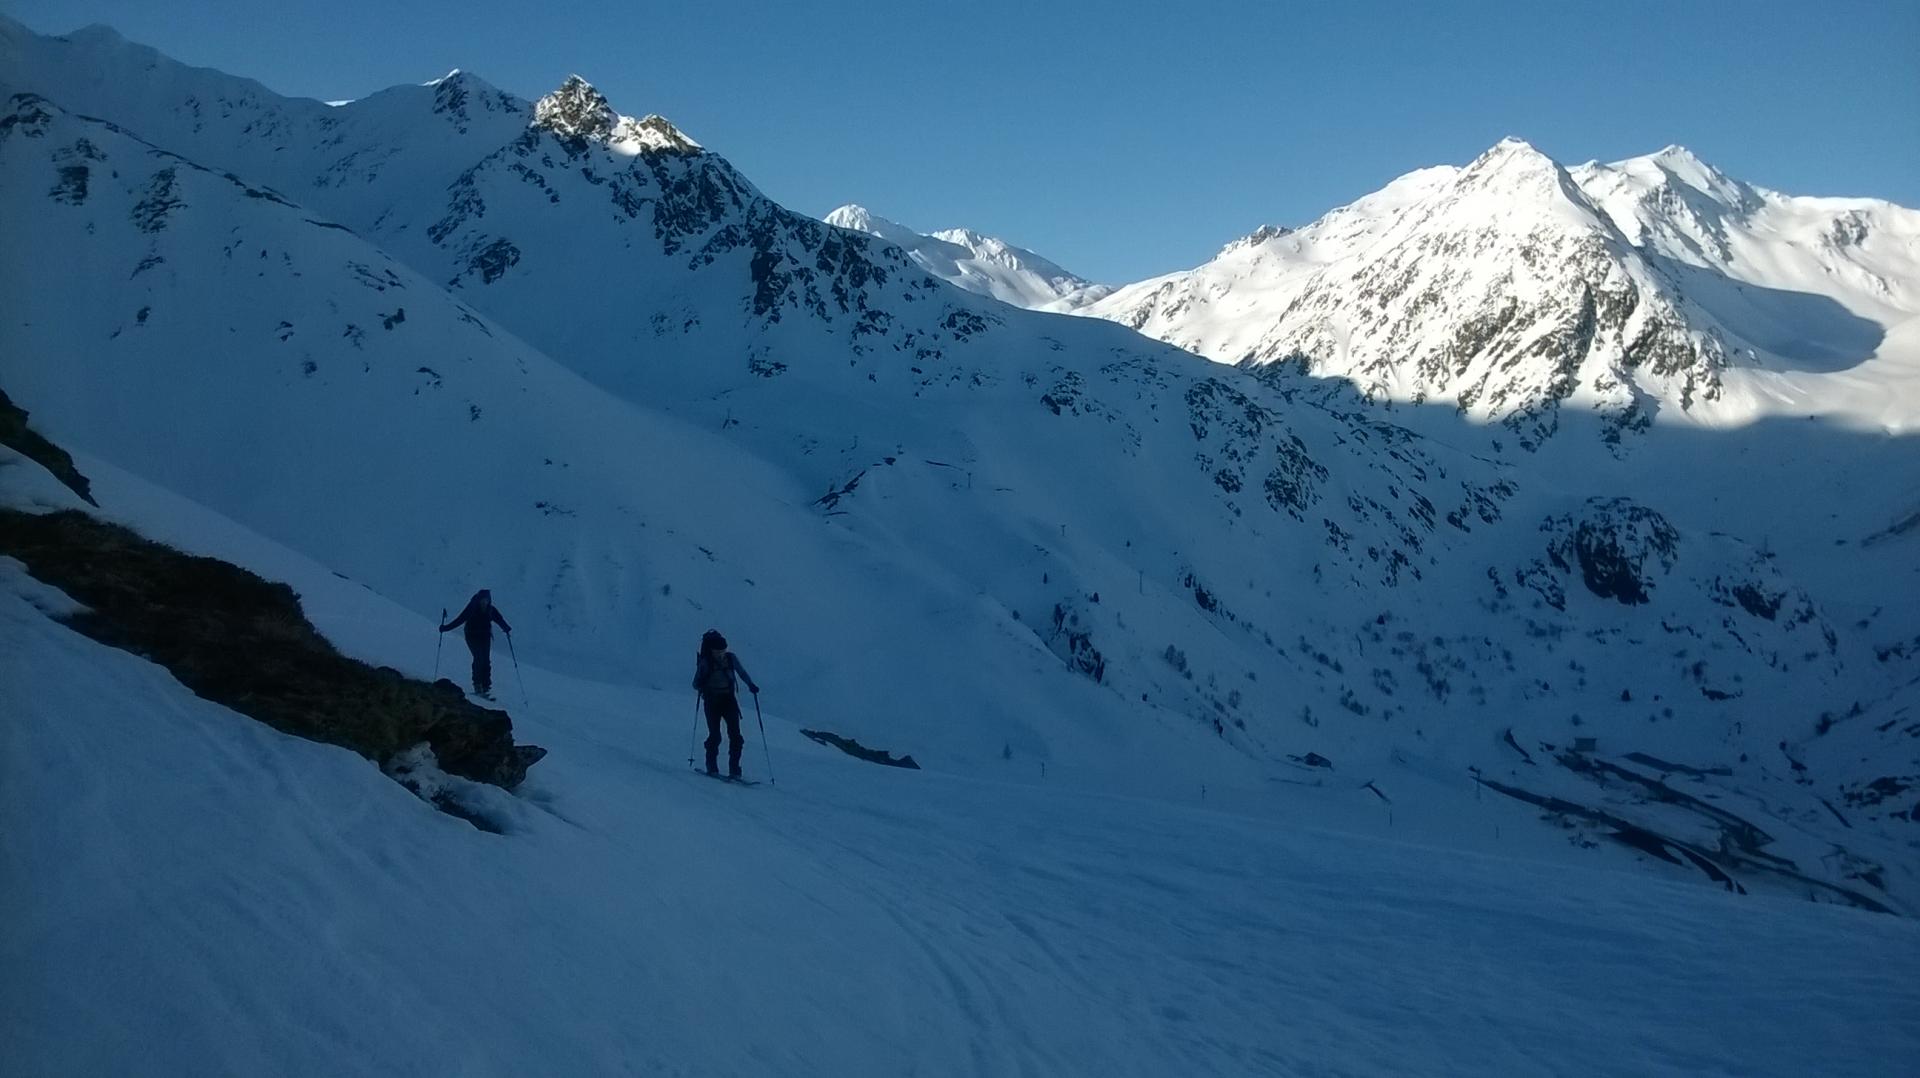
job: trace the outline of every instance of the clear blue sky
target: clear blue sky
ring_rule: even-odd
[[[1299,225],[1418,166],[1464,162],[1508,133],[1523,137],[1564,163],[1631,156],[1679,142],[1736,177],[1797,194],[1870,195],[1920,207],[1920,0],[1776,2],[1510,0],[1384,4],[1109,0],[1102,3],[983,0],[595,3],[566,0],[0,0],[0,9],[47,34],[99,21],[185,61],[255,78],[285,94],[344,99],[462,67],[519,96],[536,97],[576,71],[601,88],[622,113],[663,113],[790,208],[816,215],[851,201],[922,231],[965,225],[1034,249],[1085,276],[1118,283],[1193,265],[1263,222]]]

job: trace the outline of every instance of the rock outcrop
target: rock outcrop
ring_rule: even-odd
[[[382,765],[424,741],[447,774],[512,789],[546,750],[514,744],[509,715],[472,705],[454,684],[444,679],[430,685],[340,654],[306,619],[294,590],[217,559],[188,555],[77,511],[38,515],[0,509],[0,553],[21,560],[33,576],[63,591],[88,609],[66,620],[72,628],[100,642],[132,652],[161,665],[195,693],[292,735],[346,747]]]
[[[69,454],[30,428],[27,421],[29,413],[16,405],[4,392],[0,390],[0,444],[13,449],[39,464],[88,503],[97,505],[90,493],[90,482],[75,467]]]

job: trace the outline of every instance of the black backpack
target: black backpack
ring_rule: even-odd
[[[703,636],[696,662],[695,683],[703,694],[723,694],[734,692],[734,685],[731,654],[724,651],[726,644],[725,638],[716,631],[710,630]],[[709,657],[716,645],[720,650],[724,661],[718,664],[712,662]]]

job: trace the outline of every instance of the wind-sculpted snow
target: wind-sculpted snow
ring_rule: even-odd
[[[1225,368],[1106,321],[1024,312],[941,282],[896,244],[791,213],[666,121],[629,120],[582,80],[529,104],[463,74],[328,109],[158,60],[137,79],[88,79],[133,46],[50,42],[8,31],[12,79],[45,83],[0,115],[0,194],[15,229],[0,285],[31,316],[0,331],[0,385],[61,443],[259,532],[425,616],[487,585],[520,630],[522,657],[573,675],[631,684],[684,685],[691,641],[722,627],[794,722],[911,756],[929,771],[1023,775],[1089,787],[1260,806],[1281,786],[1342,827],[1385,818],[1429,841],[1618,861],[1686,878],[1913,910],[1912,818],[1896,805],[1920,767],[1910,734],[1920,610],[1895,587],[1909,579],[1912,454],[1815,425],[1719,435],[1650,422],[1731,394],[1743,344],[1693,310],[1563,168],[1512,144],[1467,169],[1420,173],[1307,229],[1258,233],[1221,257],[1302,284],[1284,324],[1395,396],[1416,386],[1441,408],[1390,407],[1286,364]],[[1740,857],[1718,863],[1693,828],[1733,828],[1617,772],[1634,752],[1681,765],[1664,782],[1747,820]],[[1537,801],[1498,839],[1469,821],[1484,781],[1577,808],[1538,828]],[[86,99],[103,121],[66,112],[61,95]],[[249,104],[193,114],[184,97]],[[1159,312],[1198,295],[1176,279]]]

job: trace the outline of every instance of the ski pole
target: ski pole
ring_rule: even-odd
[[[444,630],[436,634],[436,651],[433,681],[438,682],[438,669],[440,662],[441,648],[444,638]],[[446,622],[446,609],[442,608],[438,626],[444,626]]]
[[[756,691],[753,695],[756,711],[756,718],[759,728],[763,750],[763,758],[766,763],[768,774],[769,785],[776,785],[770,761],[770,753],[767,746],[764,724],[758,699],[758,695]]]
[[[688,762],[690,770],[694,768],[695,748],[697,741],[700,716],[701,700],[700,695],[697,690],[694,702],[694,722],[693,731],[690,737]]]
[[[510,656],[512,657],[516,673],[516,678],[522,690],[523,706],[530,714],[530,705],[524,685],[524,680],[517,662],[517,657],[513,645],[510,631],[505,634],[509,642]]]

